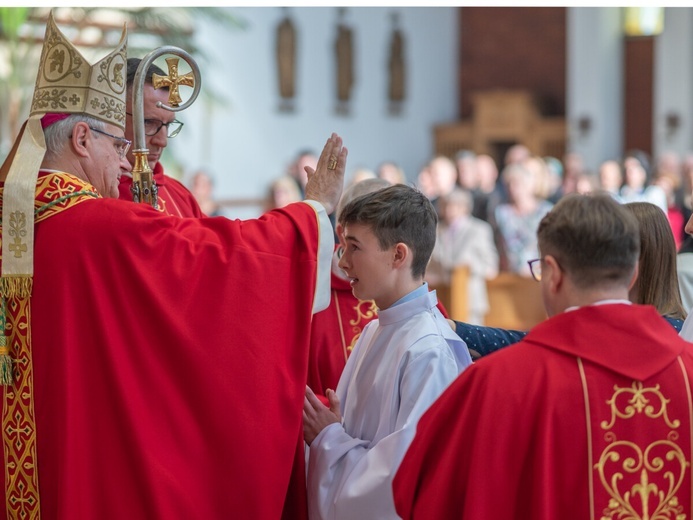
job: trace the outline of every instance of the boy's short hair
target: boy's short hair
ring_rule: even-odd
[[[561,199],[556,205],[541,221],[537,232],[539,248],[543,256],[549,254],[555,257],[561,268],[571,276],[575,284],[587,288],[603,285],[627,284],[630,280],[639,257],[640,247],[639,225],[635,217],[608,194],[599,193],[588,195],[568,195]]]
[[[339,223],[343,226],[350,224],[360,224],[368,226],[377,238],[383,250],[401,242],[407,245],[413,251],[412,274],[414,278],[423,277],[436,240],[437,215],[433,205],[423,193],[412,187],[401,184],[396,184],[359,197],[346,204],[339,216]]]

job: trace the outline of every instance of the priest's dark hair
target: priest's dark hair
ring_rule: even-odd
[[[639,225],[635,216],[607,194],[596,193],[589,195],[568,195],[561,199],[541,221],[537,232],[539,247],[542,256],[552,255],[560,266],[573,280],[576,285],[586,288],[590,288],[602,285],[619,285],[630,282],[639,257],[640,247]]]
[[[339,215],[339,222],[343,227],[352,224],[360,224],[368,226],[377,238],[381,249],[386,249],[400,242],[405,244],[413,251],[412,274],[414,278],[423,277],[436,240],[436,228],[438,220],[435,209],[429,199],[418,189],[402,184],[396,184],[356,198],[344,206]]]
[[[132,87],[137,70],[142,60],[141,58],[136,58],[132,57],[127,59],[127,75],[126,84],[127,88]],[[152,77],[155,73],[161,76],[166,76],[167,74],[158,66],[152,63],[149,67],[145,74],[145,84],[152,84]],[[165,90],[168,90],[168,87],[161,87]]]

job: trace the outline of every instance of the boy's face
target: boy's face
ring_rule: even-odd
[[[393,289],[394,282],[392,262],[394,257],[394,248],[382,250],[377,238],[368,226],[360,224],[348,224],[344,226],[343,241],[345,245],[344,252],[338,265],[349,277],[354,296],[361,300],[374,300],[379,308],[384,309],[392,305],[397,299]]]

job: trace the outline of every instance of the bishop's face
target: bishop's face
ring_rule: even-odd
[[[130,165],[125,155],[121,156],[123,143],[122,138],[124,134],[123,130],[113,125],[107,124],[104,130],[108,135],[92,129],[89,130],[92,136],[90,152],[91,163],[85,170],[88,180],[102,196],[109,198],[119,198],[119,181],[122,174],[130,170]]]

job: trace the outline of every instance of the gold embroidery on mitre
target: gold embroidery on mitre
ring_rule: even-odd
[[[51,11],[49,16],[44,44],[31,107],[31,115],[53,112],[68,113],[83,113],[124,129],[125,125],[125,112],[126,88],[124,74],[126,66],[126,31],[124,27],[120,42],[114,51],[92,66],[64,36],[57,27]]]
[[[601,520],[625,519],[633,520],[686,519],[677,495],[686,476],[686,471],[690,464],[678,443],[679,435],[675,430],[681,426],[681,420],[668,418],[667,405],[671,402],[661,393],[660,386],[644,387],[641,382],[634,381],[630,387],[614,387],[614,394],[606,403],[611,409],[611,420],[601,422],[601,428],[606,431],[604,438],[608,443],[594,466],[602,485],[610,497],[608,505],[603,511]],[[630,420],[637,416],[653,420],[662,420],[667,427],[671,429],[665,438],[653,442],[644,448],[629,440],[618,439],[616,433],[611,431],[617,420]]]

